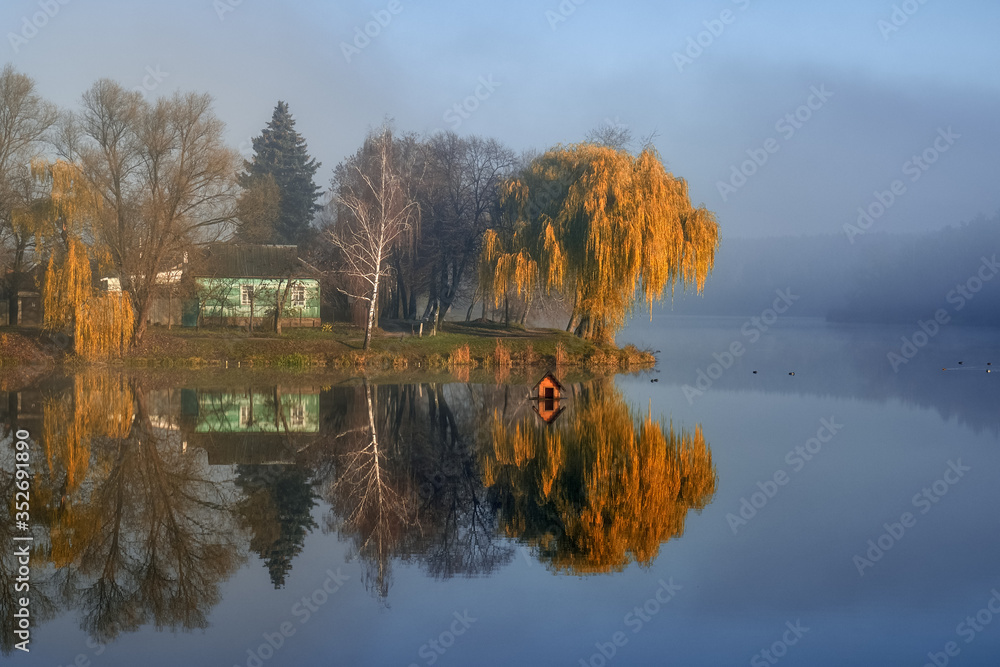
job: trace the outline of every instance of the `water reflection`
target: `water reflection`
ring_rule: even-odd
[[[391,578],[391,558],[409,552],[422,531],[412,479],[408,473],[398,428],[402,414],[396,401],[381,400],[374,388],[367,384],[356,391],[346,413],[346,427],[336,435],[327,452],[330,464],[323,478],[324,497],[331,507],[326,520],[327,526],[351,540],[357,556],[365,565],[365,585],[383,599],[387,596]]]
[[[311,532],[321,528],[349,544],[370,592],[381,604],[388,604],[394,562],[417,563],[430,577],[486,576],[510,562],[520,542],[556,572],[595,573],[621,570],[628,562],[651,563],[664,542],[682,533],[687,510],[703,508],[715,492],[715,470],[700,428],[680,432],[628,407],[610,380],[566,386],[560,419],[549,425],[532,409],[528,386],[445,384],[378,385],[366,382],[334,387],[154,387],[126,375],[87,373],[0,396],[6,430],[0,487],[12,484],[10,433],[27,427],[35,437],[34,474],[35,571],[41,573],[35,594],[36,621],[59,610],[74,610],[87,634],[102,643],[146,625],[175,629],[205,628],[222,583],[253,554],[266,569],[274,588],[283,587]],[[3,598],[0,623],[9,621],[11,599]],[[4,561],[0,576],[9,577],[14,568]]]
[[[52,566],[51,575],[39,587],[62,607],[78,611],[82,627],[97,641],[106,642],[149,623],[157,628],[207,628],[207,612],[219,599],[218,586],[242,563],[242,548],[231,509],[234,499],[229,487],[213,477],[204,458],[184,451],[178,432],[153,425],[144,390],[139,385],[117,376],[81,375],[72,379],[72,389],[42,398],[41,448],[44,465],[35,467],[33,517],[37,529],[32,561],[37,572]]]
[[[242,496],[234,508],[240,524],[249,534],[249,550],[264,562],[275,589],[283,587],[294,558],[301,552],[307,534],[318,526],[310,513],[318,501],[306,471],[296,465],[238,465],[235,483]]]
[[[538,557],[558,570],[577,574],[616,571],[634,560],[646,566],[654,560],[662,543],[683,533],[685,517],[690,509],[702,510],[715,493],[716,475],[710,452],[699,426],[692,432],[678,432],[630,409],[610,382],[601,382],[574,389],[572,414],[555,427],[527,418],[512,423],[497,412],[492,418],[490,443],[482,449],[483,478],[500,508],[500,523],[506,534],[531,545]]]

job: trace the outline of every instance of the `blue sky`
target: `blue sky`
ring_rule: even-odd
[[[276,3],[263,0],[175,0],[168,2],[101,0],[5,0],[0,9],[5,60],[34,78],[45,97],[70,109],[99,77],[110,77],[130,87],[149,84],[148,98],[180,89],[211,92],[233,147],[247,148],[280,99],[287,101],[312,154],[323,162],[319,183],[326,187],[333,166],[359,146],[367,129],[389,116],[400,130],[424,133],[445,129],[497,137],[518,150],[576,142],[601,123],[618,123],[641,137],[656,131],[655,143],[671,170],[689,180],[692,199],[717,212],[725,237],[838,232],[898,179],[907,187],[876,222],[877,230],[891,232],[940,228],[1000,209],[997,179],[1000,41],[1000,6],[991,2],[908,1],[778,2],[720,0],[698,3],[586,0],[486,3],[420,0]],[[903,171],[908,159],[932,148],[942,129],[957,136],[916,181]],[[345,58],[344,49],[376,12],[385,23],[363,48]],[[775,124],[797,109],[803,118],[790,134]],[[468,102],[465,119],[447,111],[478,91],[483,99]],[[801,109],[816,89],[831,93],[826,100],[811,99],[814,109]],[[898,30],[880,29],[879,21],[890,22],[896,7]],[[743,184],[733,169],[752,172]],[[702,50],[685,50],[701,37]],[[677,53],[691,58],[678,67]]]

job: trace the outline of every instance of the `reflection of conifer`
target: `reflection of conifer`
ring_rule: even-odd
[[[251,534],[250,549],[264,561],[275,589],[284,587],[286,576],[291,569],[292,560],[302,551],[305,535],[317,526],[311,515],[311,509],[316,503],[316,497],[303,470],[297,466],[240,465],[237,469],[237,485],[246,495],[240,504],[239,513]]]

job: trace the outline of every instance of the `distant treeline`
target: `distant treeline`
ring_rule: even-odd
[[[835,322],[880,323],[905,323],[932,317],[939,308],[947,312],[952,322],[970,325],[1000,326],[1000,276],[993,262],[994,255],[1000,257],[1000,212],[989,218],[984,217],[962,224],[923,234],[872,233],[857,237],[853,245],[842,235],[723,240],[716,256],[715,269],[707,281],[704,296],[677,293],[669,312],[682,315],[756,315],[771,304],[778,289],[789,289],[798,298],[789,313],[798,316],[819,316]]]

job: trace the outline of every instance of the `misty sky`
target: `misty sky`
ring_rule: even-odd
[[[148,99],[178,89],[212,93],[232,145],[248,151],[250,136],[260,133],[278,99],[287,101],[312,154],[323,163],[318,183],[326,188],[333,166],[358,148],[368,128],[391,116],[399,130],[429,133],[441,128],[496,137],[518,150],[581,141],[591,128],[607,123],[625,125],[639,138],[656,131],[655,143],[671,171],[689,180],[692,201],[717,212],[724,237],[840,232],[898,179],[903,187],[870,231],[926,230],[957,223],[1000,209],[996,161],[1000,139],[1000,39],[1000,5],[994,1],[909,0],[895,3],[888,0],[802,1],[721,0],[710,2],[513,1],[481,3],[432,0],[355,1],[179,0],[4,0],[0,6],[4,59],[35,79],[43,95],[64,107],[76,108],[82,93],[102,76],[132,88],[146,85]],[[380,17],[385,24],[355,52],[356,31]],[[733,179],[733,170],[754,156],[764,164],[743,166],[752,176]],[[928,150],[934,164],[907,163]],[[460,114],[452,108],[477,93]]]

